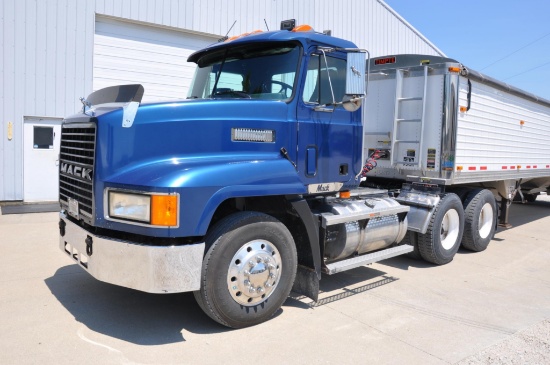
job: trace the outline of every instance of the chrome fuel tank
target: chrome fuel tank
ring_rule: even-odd
[[[355,220],[327,227],[325,236],[324,255],[327,262],[337,261],[348,257],[382,249],[402,240],[407,230],[408,225],[406,215],[397,214],[378,216],[378,212],[401,205],[392,198],[372,198],[357,200],[347,200],[341,199],[335,200],[326,205],[326,209],[331,212],[323,215],[353,216],[359,213],[373,213],[369,219]]]

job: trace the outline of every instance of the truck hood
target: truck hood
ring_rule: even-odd
[[[112,110],[96,116],[97,122],[97,136],[95,177],[104,181],[119,180],[125,173],[143,166],[171,161],[178,161],[173,165],[182,170],[192,167],[199,160],[222,160],[231,162],[231,155],[239,156],[234,162],[243,161],[243,156],[248,156],[251,161],[257,156],[279,158],[279,150],[284,147],[291,152],[290,146],[295,145],[296,132],[295,117],[287,103],[276,101],[248,100],[188,100],[188,101],[142,104],[138,109],[131,127],[123,127],[123,109]],[[274,141],[266,142],[239,139],[235,137],[235,131],[248,131],[252,133],[272,133]]]

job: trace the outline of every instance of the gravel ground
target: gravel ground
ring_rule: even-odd
[[[498,343],[475,355],[465,359],[458,363],[458,365],[468,365],[489,364],[493,365],[526,364],[550,364],[550,320],[547,319],[534,326],[519,332],[507,339]]]

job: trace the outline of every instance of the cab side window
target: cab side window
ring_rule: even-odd
[[[333,103],[333,98],[332,93],[334,93],[334,102],[341,102],[345,94],[346,60],[332,57],[326,57],[327,61],[325,65],[324,57],[317,55],[312,55],[308,63],[308,66],[303,97],[304,103],[313,104],[324,105]]]

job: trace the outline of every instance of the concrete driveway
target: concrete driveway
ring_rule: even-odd
[[[0,216],[0,364],[170,364],[174,363],[193,364],[405,364],[550,363],[550,197],[542,196],[530,205],[513,204],[510,218],[513,228],[499,231],[487,250],[481,253],[459,252],[452,263],[438,267],[402,257],[332,276],[325,276],[321,282],[322,295],[318,304],[297,295],[290,297],[277,316],[268,322],[252,328],[232,330],[219,326],[202,313],[191,294],[151,295],[99,282],[80,269],[58,250],[57,213]]]

